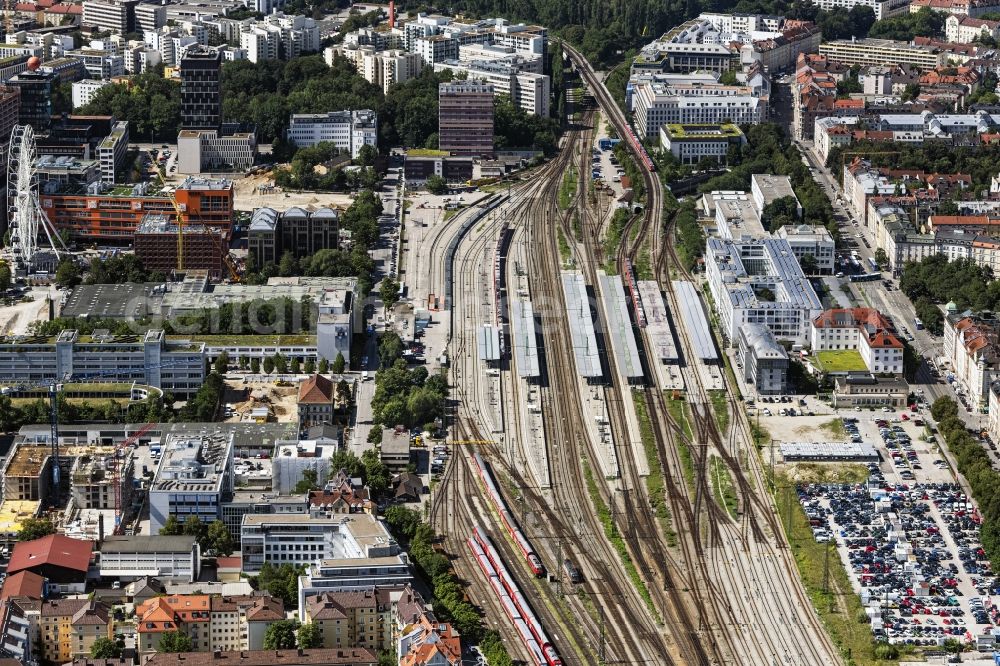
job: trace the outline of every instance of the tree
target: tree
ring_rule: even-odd
[[[288,277],[296,275],[298,273],[299,267],[295,257],[291,250],[286,250],[282,255],[279,262],[279,275],[283,277]]]
[[[931,406],[931,414],[934,419],[940,423],[949,417],[957,417],[958,411],[958,407],[955,401],[946,396],[942,396],[934,401]]]
[[[762,211],[761,220],[763,227],[773,232],[787,224],[794,224],[798,216],[798,202],[794,196],[785,196],[777,199],[766,205]]]
[[[276,353],[274,359],[274,366],[279,374],[285,374],[288,370],[288,364],[287,357],[280,353]]]
[[[159,534],[165,536],[176,536],[184,534],[184,526],[181,524],[176,515],[169,515],[164,524],[159,530]]]
[[[350,387],[346,380],[341,379],[337,384],[335,394],[338,401],[344,405],[349,405],[352,395]]]
[[[298,357],[293,357],[289,365],[289,369],[292,374],[300,374],[301,368],[300,361]]]
[[[229,365],[229,356],[227,352],[223,351],[216,359],[213,366],[216,373],[223,375],[227,372]]]
[[[361,459],[365,468],[365,477],[366,483],[373,494],[378,495],[387,490],[391,481],[391,476],[388,469],[382,461],[378,452],[373,449],[368,449],[362,455]]]
[[[819,269],[817,259],[811,254],[805,254],[800,261],[800,266],[806,275],[815,275]]]
[[[263,649],[268,650],[291,649],[296,647],[296,630],[298,626],[298,621],[294,620],[281,620],[270,624],[265,631],[263,642]]]
[[[400,284],[394,279],[388,277],[383,279],[380,285],[380,297],[383,303],[383,306],[387,309],[391,308],[397,301],[400,294]]]
[[[191,638],[186,634],[176,631],[170,631],[162,633],[158,643],[157,651],[161,653],[180,653],[191,652],[193,649],[193,643]]]
[[[201,544],[206,540],[208,528],[202,520],[197,515],[190,515],[185,519],[183,526],[183,532],[185,535],[192,536]]]
[[[306,374],[311,375],[315,373],[316,366],[315,362],[312,357],[308,357],[304,363],[302,371]]]
[[[302,473],[302,478],[297,483],[294,488],[294,492],[297,494],[304,494],[319,488],[317,471],[313,469],[305,469]]]
[[[114,640],[105,636],[96,638],[90,649],[90,656],[95,659],[117,659],[121,657],[122,650]]]
[[[18,541],[29,541],[47,536],[55,533],[56,529],[55,525],[50,519],[44,518],[29,518],[21,522],[21,528],[18,533],[17,538]]]
[[[318,626],[312,623],[305,623],[299,629],[297,635],[297,646],[302,649],[319,648],[323,648],[323,638]]]
[[[376,147],[369,144],[364,144],[359,150],[358,158],[357,159],[358,163],[364,166],[373,166],[378,155],[378,152]]]
[[[260,373],[261,368],[261,364],[259,358],[252,358],[250,364],[251,372],[255,374]]]
[[[9,265],[5,262],[0,261],[0,293],[10,288],[12,277],[11,271]]]
[[[57,285],[65,288],[77,286],[80,282],[80,269],[72,259],[66,258],[61,261],[58,266],[56,271],[55,278]]]
[[[266,374],[270,374],[274,371],[275,367],[274,357],[269,356],[264,358],[263,363],[263,372]]]
[[[284,601],[286,607],[291,608],[298,607],[298,578],[302,569],[289,563],[284,563],[276,567],[266,560],[261,567],[259,574],[250,581],[256,589],[268,591],[272,596],[280,598]]]
[[[919,83],[908,83],[905,87],[901,97],[902,101],[913,101],[918,97],[921,91],[921,87]]]
[[[882,268],[887,267],[889,263],[889,259],[887,253],[883,248],[880,247],[876,249],[874,254],[874,258],[877,264]]]
[[[428,192],[435,195],[441,195],[448,191],[448,187],[447,183],[441,175],[433,174],[427,178],[425,186]]]
[[[326,374],[329,370],[329,361],[325,358],[321,358],[319,362],[318,370],[319,374]],[[343,359],[342,355],[338,351],[338,356]]]
[[[343,374],[345,370],[346,362],[344,357],[342,353],[338,351],[337,355],[334,360],[332,366],[331,370],[333,374],[339,375]],[[322,367],[322,362],[321,365],[321,372],[323,372]]]
[[[227,557],[233,554],[235,545],[229,530],[221,520],[215,520],[209,524],[205,540],[208,549],[218,556]]]

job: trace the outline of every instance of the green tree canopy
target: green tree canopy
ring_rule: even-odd
[[[164,653],[181,653],[193,651],[193,642],[189,635],[176,631],[169,631],[161,634],[160,638],[157,645],[157,652]]]
[[[300,649],[323,648],[323,638],[318,626],[313,623],[307,623],[300,626],[297,633],[297,644]]]
[[[17,541],[29,541],[53,534],[57,531],[55,525],[50,519],[44,518],[29,518],[22,521],[20,529],[17,536]]]
[[[281,620],[268,625],[263,638],[263,648],[267,650],[291,649],[296,647],[296,630],[299,625],[298,620]]]
[[[90,656],[95,659],[117,659],[121,656],[122,650],[120,646],[112,639],[105,636],[96,638],[90,649]]]

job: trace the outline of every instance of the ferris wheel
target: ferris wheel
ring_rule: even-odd
[[[57,257],[60,253],[57,242],[65,252],[65,246],[39,204],[38,195],[38,180],[35,168],[35,142],[33,128],[29,125],[16,125],[12,132],[8,152],[8,184],[7,195],[9,236],[9,248],[17,267],[31,269],[38,250],[39,232],[43,233]]]

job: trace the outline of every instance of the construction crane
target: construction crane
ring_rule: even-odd
[[[124,486],[121,471],[123,461],[130,446],[135,443],[157,424],[148,422],[138,430],[115,447],[112,465],[112,482],[114,493],[114,527],[113,534],[117,535],[121,534],[123,527],[123,512],[122,499]]]

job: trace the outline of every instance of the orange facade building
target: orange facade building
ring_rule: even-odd
[[[83,187],[40,194],[41,206],[56,229],[68,231],[72,240],[87,244],[118,245],[127,246],[132,244],[135,231],[146,215],[159,213],[173,220],[177,215],[174,206],[175,199],[184,225],[202,226],[218,230],[227,241],[230,237],[233,217],[233,186],[231,181],[202,179],[188,177],[172,192],[161,190],[145,193],[142,186],[118,186],[99,194],[89,192]]]

